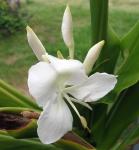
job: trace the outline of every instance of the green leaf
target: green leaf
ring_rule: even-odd
[[[19,107],[24,107],[33,108],[39,110],[41,109],[35,104],[37,103],[32,102],[34,101],[26,97],[20,93],[13,87],[6,83],[2,80],[0,78],[0,107],[12,107],[10,106],[14,107],[18,106]]]
[[[8,131],[2,130],[0,130],[0,135],[5,135],[9,136],[10,135],[6,132]]]
[[[121,49],[120,45],[120,41],[115,32],[114,31],[111,26],[109,26],[108,31],[108,40],[105,45],[101,52],[100,56],[97,62],[97,65],[101,64],[100,67],[98,67],[97,71],[102,72],[113,73],[114,71],[115,65],[116,67],[117,59],[118,57]]]
[[[62,139],[69,141],[68,142],[72,141],[71,142],[77,143],[82,146],[86,148],[91,150],[95,150],[95,148],[90,144],[78,135],[76,133],[72,132],[68,132],[67,135],[66,133]]]
[[[0,88],[0,107],[10,107],[8,106],[13,107],[29,107],[29,105],[24,102],[23,101],[12,94],[8,92],[8,91],[1,87]]]
[[[107,105],[105,104],[99,103],[101,104],[97,104],[93,106],[92,116],[89,118],[91,118],[90,120],[91,126],[90,124],[91,128],[91,137],[94,142],[95,140],[95,143],[99,144],[100,141],[101,143],[103,132],[104,134],[105,127],[106,117],[107,109]]]
[[[139,139],[139,125],[137,121],[136,119],[136,121],[129,125],[129,127],[124,131],[124,135],[123,133],[120,138],[111,150],[124,150],[126,149],[133,144],[135,144]]]
[[[22,139],[16,139],[12,137],[3,135],[0,135],[0,148],[3,150],[12,150],[10,149],[16,150],[14,149],[23,150],[28,150],[26,149],[33,150],[41,150],[39,149],[44,150],[63,150],[60,148],[55,147],[57,146],[51,145],[45,145],[40,143],[40,142],[32,140]]]
[[[24,111],[33,111],[38,113],[42,112],[38,110],[38,111],[35,109],[28,108],[18,107],[1,107],[0,110],[0,112],[6,112],[13,113],[17,114],[20,113]]]
[[[117,102],[112,108],[109,114],[109,116],[105,130],[105,131],[102,142],[101,143],[98,147],[98,150],[111,149],[114,145],[119,140],[120,136],[123,132],[132,122],[138,118],[139,114],[139,99],[138,101],[139,94],[138,90],[139,88],[139,84],[136,84],[127,90],[125,95],[120,99]]]
[[[122,51],[118,61],[117,67],[115,69],[115,73],[118,74],[118,83],[116,87],[115,91],[119,93],[120,92],[125,89],[133,85],[139,81],[139,22],[138,22],[122,41],[121,43],[121,47]]]
[[[91,148],[87,148],[78,144],[77,144],[74,142],[66,140],[61,140],[55,144],[57,146],[63,149],[64,150],[94,150],[96,150],[92,148],[92,149]]]
[[[9,150],[14,149],[25,150],[29,149],[30,150],[88,150],[88,149],[78,144],[71,141],[65,140],[61,140],[54,144],[44,145],[46,144],[39,143],[41,142],[37,139],[16,139],[12,137],[3,135],[0,135],[0,148],[3,150]]]

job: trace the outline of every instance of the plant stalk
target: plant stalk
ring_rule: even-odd
[[[92,40],[91,45],[93,45],[102,40],[103,40],[107,41],[107,37],[108,21],[108,0],[90,0],[90,4],[91,20],[91,32]]]

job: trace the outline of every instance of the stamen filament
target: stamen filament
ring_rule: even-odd
[[[87,108],[91,110],[92,110],[92,107],[88,104],[85,102],[80,101],[74,98],[70,97],[71,101],[76,102],[74,103],[78,103]]]
[[[64,96],[68,102],[74,110],[78,116],[81,122],[82,126],[86,129],[88,129],[86,130],[90,133],[91,132],[87,125],[87,123],[86,119],[82,116],[80,114],[75,106],[70,99],[70,97],[66,94],[64,94]]]
[[[70,97],[66,94],[64,94],[64,96],[68,102],[72,107],[78,116],[80,119],[81,117],[81,116],[77,109],[70,99]]]

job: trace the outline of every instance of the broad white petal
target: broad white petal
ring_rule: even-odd
[[[103,47],[105,42],[103,41],[100,42],[96,44],[92,47],[90,49],[87,54],[85,59],[83,63],[86,73],[89,74],[91,71],[94,65],[100,54],[101,50]]]
[[[64,101],[65,100],[59,99],[52,104],[48,105],[42,113],[38,121],[38,130],[37,128],[38,135],[43,144],[48,144],[53,143],[60,139],[60,138],[64,136],[67,132],[72,130],[72,125],[73,119],[70,111],[67,105]]]
[[[38,59],[40,61],[44,61],[42,59],[42,55],[45,55],[46,53],[46,51],[41,42],[38,38],[37,36],[29,26],[27,26],[26,30],[27,28],[27,36],[28,42],[34,53]]]
[[[105,73],[96,73],[94,74],[87,79],[89,80],[87,80],[83,83],[77,86],[72,87],[67,89],[67,92],[73,96],[77,99],[82,100],[86,102],[89,102],[96,101],[101,98],[103,97],[112,90],[115,86],[117,82],[116,76]]]
[[[64,13],[63,18],[62,25],[61,27],[63,39],[66,45],[69,49],[69,53],[71,59],[72,58],[74,57],[74,47],[73,32],[72,21],[72,17],[69,6],[67,6]]]
[[[35,65],[32,66],[29,71],[28,78],[28,85],[30,94],[35,98],[39,106],[45,106],[46,102],[50,100],[51,101],[55,99],[57,95],[56,92],[56,77],[57,75],[55,71],[51,66],[49,63],[44,62],[40,62]]]
[[[83,65],[80,61],[71,59],[68,60],[64,59],[59,59],[55,57],[48,55],[50,56],[48,56],[52,66],[56,69],[59,75],[60,78],[61,76],[61,81],[63,80],[67,86],[67,84],[70,85],[75,85],[80,83],[86,80],[88,77],[85,72]]]

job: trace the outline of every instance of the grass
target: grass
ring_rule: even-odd
[[[61,50],[67,57],[67,49],[65,46],[61,36],[61,30],[60,32],[62,16],[65,8],[66,0],[52,0],[54,1],[49,0],[45,1],[46,0],[32,0],[32,3],[27,5],[23,2],[23,6],[27,9],[32,16],[31,20],[28,23],[34,30],[37,34],[46,48],[49,53],[55,55],[57,50]],[[27,77],[27,73],[30,66],[37,62],[37,60],[28,45],[26,38],[26,31],[24,30],[19,32],[14,35],[7,37],[0,38],[0,77],[6,81],[22,90],[27,88],[26,83]],[[72,0],[70,1],[73,18],[74,24],[74,36],[76,47],[76,57],[82,61],[88,50],[90,46],[90,24],[89,3],[86,2],[86,0],[78,0],[75,2]],[[133,4],[127,0],[121,0],[117,1],[113,0],[110,4],[110,12],[109,21],[111,25],[114,29],[119,37],[124,36],[133,25],[138,21],[139,11],[139,3],[135,0]]]

